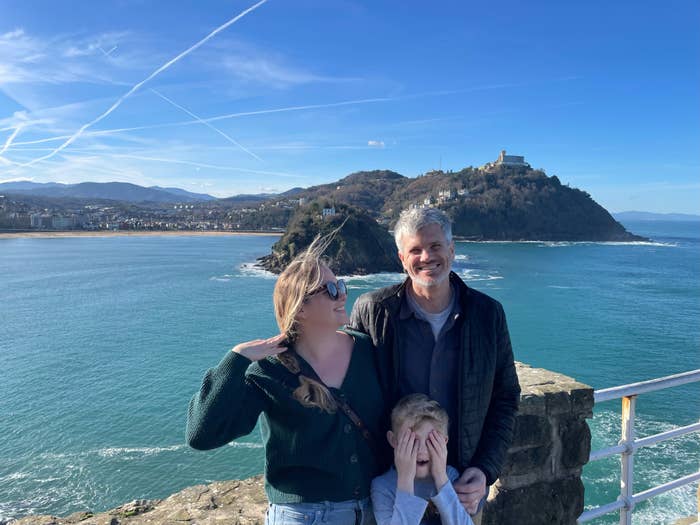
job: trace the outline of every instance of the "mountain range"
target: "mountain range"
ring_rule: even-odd
[[[127,202],[192,202],[217,200],[216,197],[206,194],[193,193],[179,188],[154,186],[150,187],[144,187],[129,183],[117,182],[100,183],[92,182],[87,182],[75,184],[49,183],[36,183],[29,181],[20,181],[0,183],[0,193],[7,193],[56,198],[103,199]]]

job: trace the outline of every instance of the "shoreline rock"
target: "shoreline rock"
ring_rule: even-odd
[[[264,490],[263,476],[259,475],[245,480],[218,481],[208,485],[198,485],[186,488],[162,500],[135,500],[105,512],[95,513],[88,511],[77,512],[64,517],[45,515],[31,515],[10,522],[6,525],[112,525],[126,525],[205,524],[263,525],[268,502]]]
[[[258,265],[275,274],[281,273],[294,258],[310,245],[317,234],[328,235],[335,231],[333,238],[325,252],[329,268],[337,275],[364,275],[385,272],[401,272],[402,268],[397,256],[396,244],[388,231],[365,212],[343,204],[334,205],[323,201],[315,201],[300,208],[291,219],[286,232],[272,247],[271,254],[258,258]]]

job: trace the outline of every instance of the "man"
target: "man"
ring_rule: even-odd
[[[494,483],[498,477],[511,441],[520,392],[505,315],[500,303],[484,294],[470,288],[451,270],[455,252],[449,218],[440,210],[429,208],[402,211],[394,232],[399,257],[408,276],[403,283],[364,294],[355,303],[351,316],[351,326],[370,335],[377,349],[377,362],[387,401],[393,405],[399,398],[412,393],[423,393],[439,402],[447,410],[451,423],[448,444],[448,462],[458,467],[461,474],[454,487],[462,503],[478,525],[481,519],[481,504],[486,494],[486,486]]]

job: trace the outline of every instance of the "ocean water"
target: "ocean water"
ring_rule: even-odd
[[[199,386],[203,372],[239,341],[275,334],[271,300],[274,277],[253,267],[256,258],[268,252],[276,237],[143,237],[1,239],[0,247],[0,521],[33,513],[63,515],[80,510],[102,511],[137,498],[161,498],[193,484],[260,474],[264,460],[258,432],[220,449],[207,452],[192,451],[183,443],[186,403]],[[598,389],[700,368],[700,223],[631,223],[630,231],[653,238],[653,243],[625,244],[585,243],[458,243],[455,269],[472,286],[500,299],[506,310],[517,360],[565,373]],[[700,439],[695,434],[640,451],[635,464],[635,492],[698,470]],[[643,395],[636,404],[640,437],[697,421],[700,416],[700,384]],[[665,523],[696,513],[695,484],[657,497],[637,507],[633,522],[641,524]],[[619,460],[613,458],[584,467],[587,507],[615,500],[619,491]],[[619,401],[597,405],[591,424],[594,449],[616,443],[620,432]],[[349,278],[350,303],[362,292],[401,280],[399,273]],[[595,523],[616,523],[615,514]]]

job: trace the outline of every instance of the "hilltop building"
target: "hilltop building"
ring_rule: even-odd
[[[498,159],[494,162],[489,164],[496,166],[501,165],[508,166],[517,166],[530,167],[530,165],[525,161],[524,156],[507,155],[506,150],[502,150],[499,155]]]
[[[322,211],[322,215],[324,219],[328,217],[332,217],[336,215],[336,211],[335,207],[332,207],[328,208],[323,208]]]

